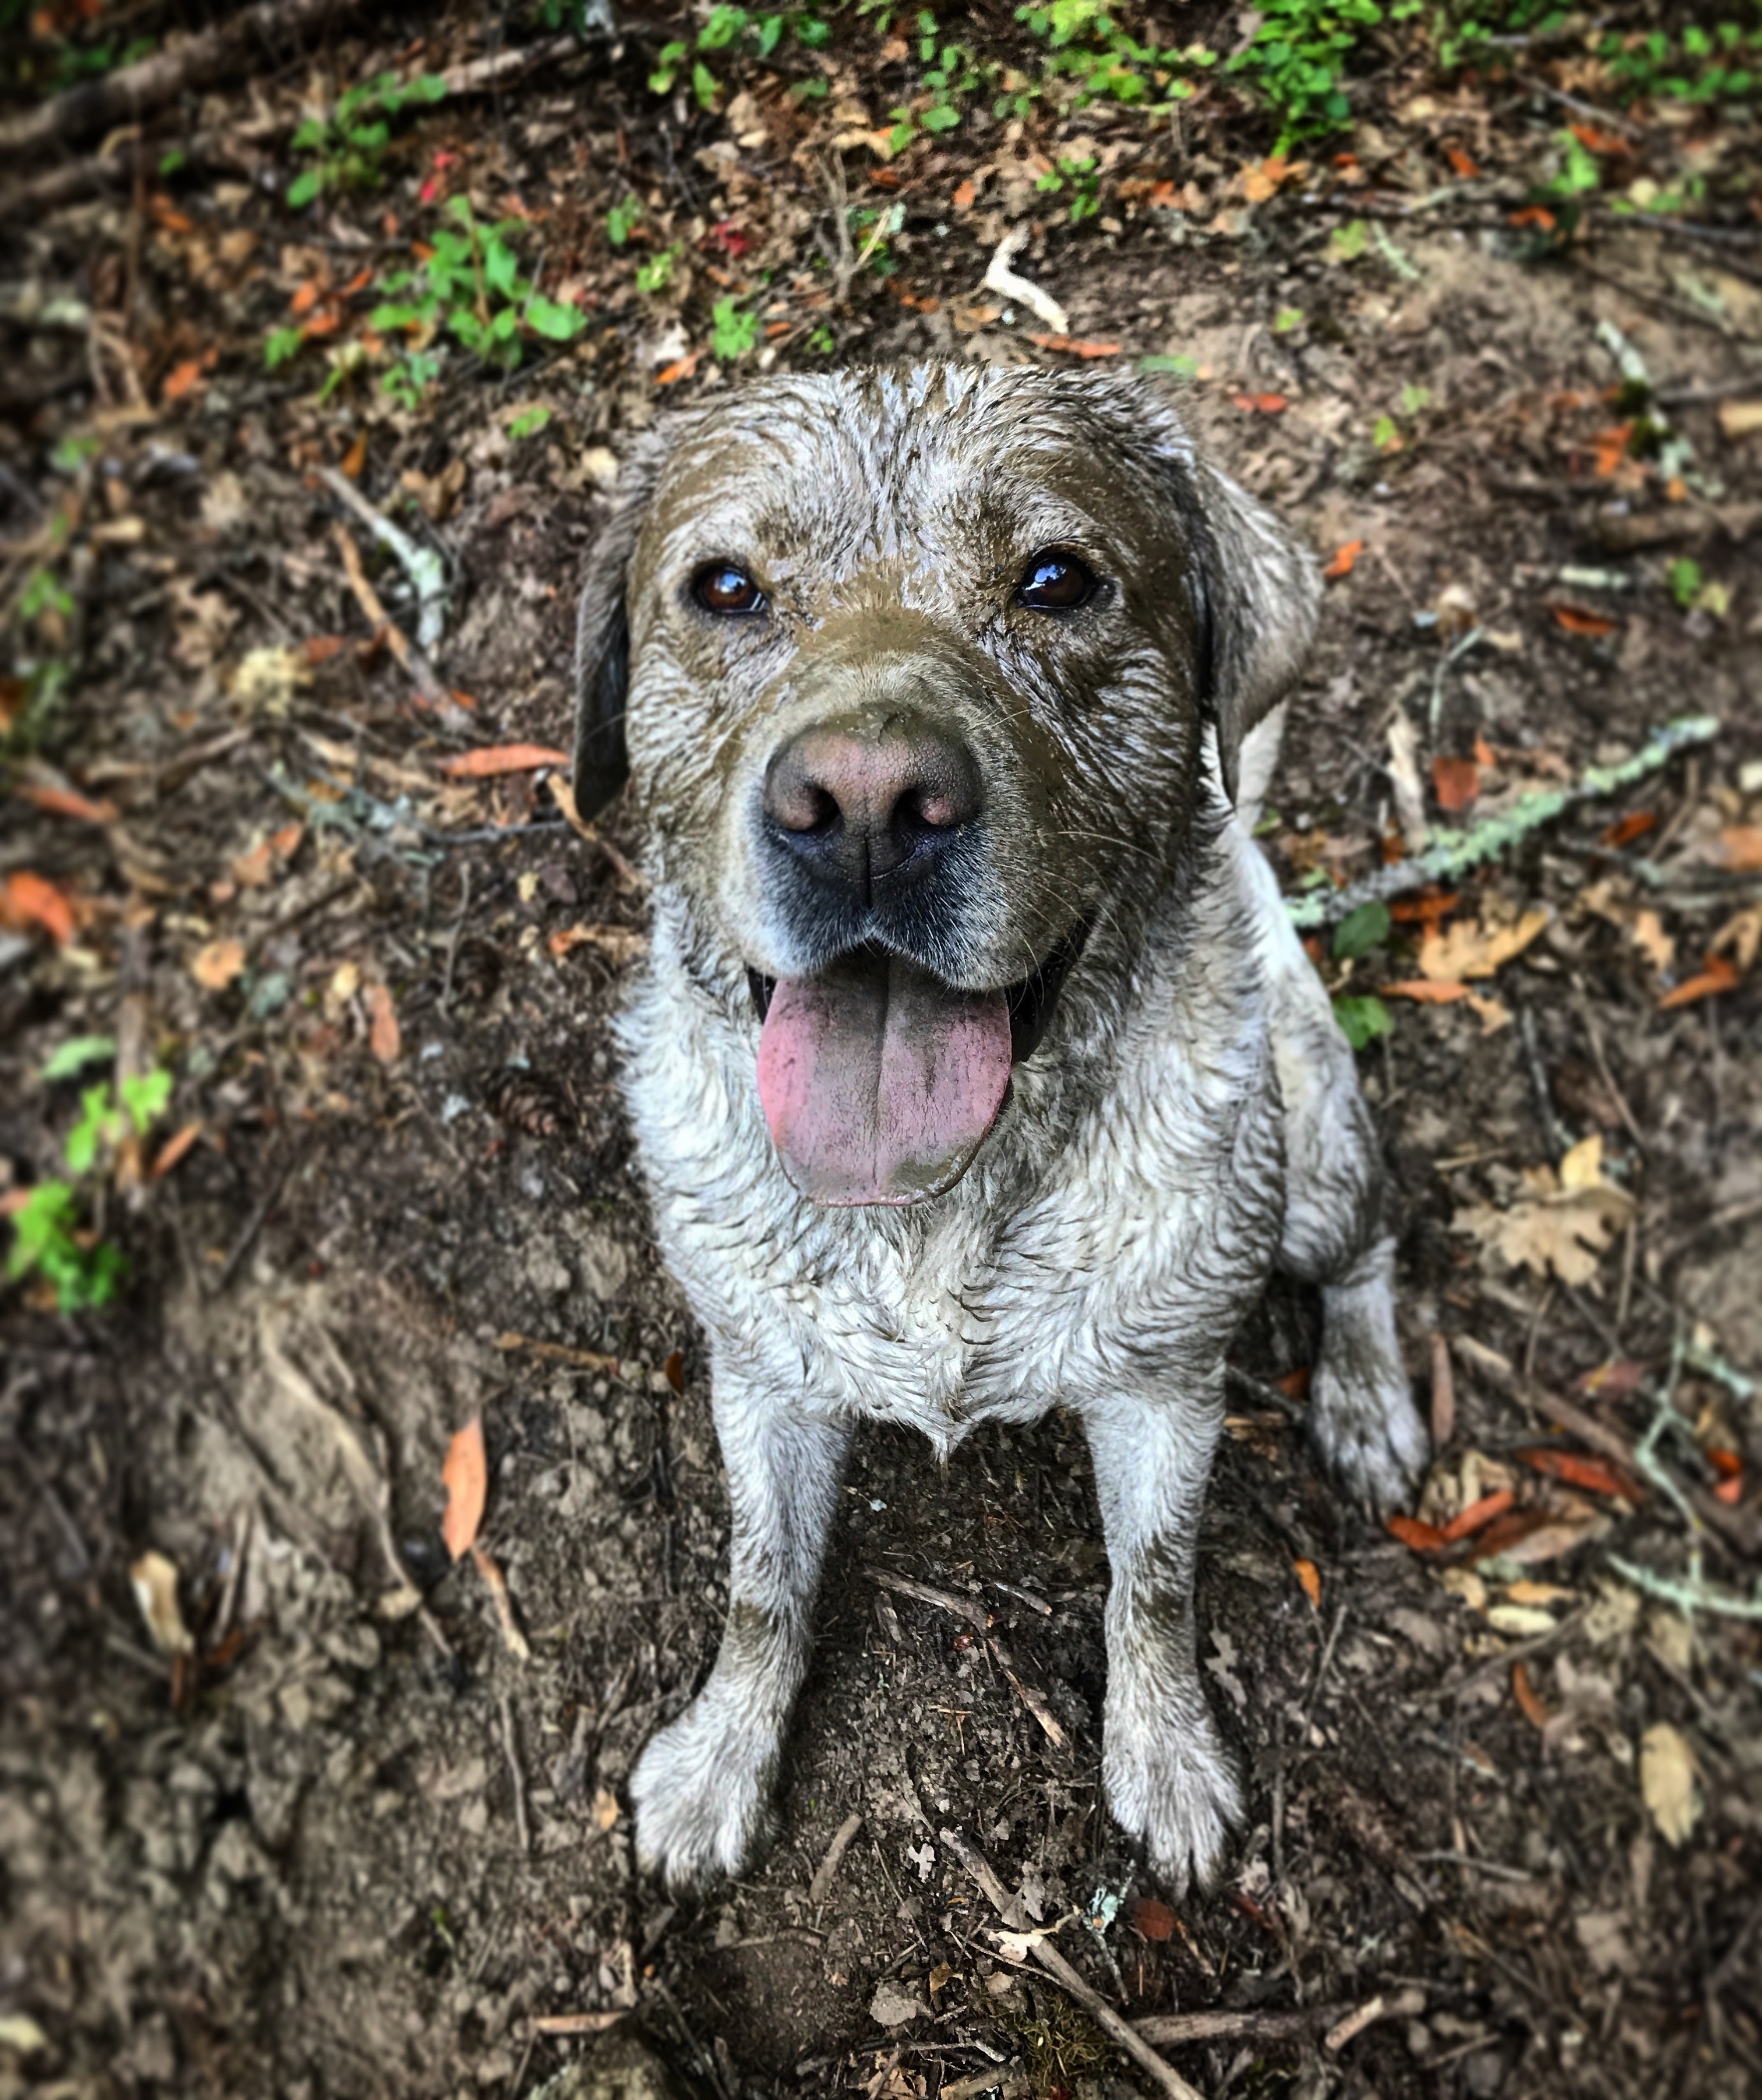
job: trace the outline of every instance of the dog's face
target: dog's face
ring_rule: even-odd
[[[791,1179],[825,1202],[910,1202],[940,1192],[963,1171],[998,1110],[1013,1061],[1032,1051],[1062,980],[1097,915],[1164,880],[1199,800],[1203,723],[1214,721],[1226,782],[1243,735],[1277,699],[1306,640],[1314,594],[1307,567],[1262,511],[1193,457],[1173,417],[1147,390],[1041,373],[937,364],[905,373],[843,373],[762,382],[676,419],[641,451],[582,601],[577,795],[586,813],[628,770],[669,881],[735,982],[745,971],[763,1017],[760,1093]]]

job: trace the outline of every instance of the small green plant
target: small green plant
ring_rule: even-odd
[[[1389,907],[1379,901],[1357,907],[1336,927],[1331,947],[1335,961],[1345,963],[1357,961],[1384,943],[1390,934],[1392,922]],[[1336,1020],[1354,1050],[1362,1049],[1378,1036],[1393,1034],[1393,1020],[1383,1000],[1373,995],[1336,994],[1331,1000]]]
[[[1141,373],[1168,375],[1187,382],[1194,381],[1198,376],[1198,360],[1190,354],[1155,354],[1141,357],[1137,361],[1137,368]]]
[[[34,622],[46,616],[61,621],[71,616],[75,610],[75,600],[59,581],[53,570],[42,565],[31,571],[16,607],[19,615],[24,622]]]
[[[1691,23],[1683,28],[1679,42],[1660,30],[1641,35],[1611,30],[1603,38],[1598,51],[1625,100],[1668,99],[1686,104],[1751,101],[1762,91],[1762,21],[1747,29],[1741,22],[1728,20],[1716,24]]]
[[[1691,558],[1680,557],[1670,561],[1666,573],[1667,585],[1674,601],[1681,610],[1686,611],[1692,607],[1703,588],[1703,576],[1699,564]]]
[[[608,238],[614,248],[623,248],[642,221],[643,208],[639,201],[633,196],[614,206],[607,213],[605,223]]]
[[[1097,161],[1093,155],[1072,158],[1061,157],[1054,167],[1039,176],[1036,187],[1038,192],[1070,194],[1069,218],[1073,225],[1100,212]]]
[[[264,362],[267,369],[274,371],[298,354],[306,339],[304,330],[298,325],[290,324],[272,330],[264,342]]]
[[[713,328],[711,340],[712,355],[722,362],[734,362],[748,355],[757,339],[758,323],[755,313],[740,309],[731,295],[716,302],[712,310]]]
[[[823,324],[815,329],[806,339],[806,347],[818,355],[830,356],[835,354],[837,347],[836,339],[829,326]]]
[[[1352,108],[1345,88],[1349,64],[1386,15],[1378,0],[1261,0],[1252,42],[1225,61],[1226,72],[1244,75],[1279,120],[1278,152],[1301,140],[1325,135],[1349,127]],[[1386,18],[1399,21],[1420,13],[1424,0],[1392,0]]]
[[[312,162],[289,184],[286,201],[291,208],[300,209],[330,188],[373,188],[382,181],[381,157],[391,135],[388,120],[411,105],[437,102],[447,94],[445,80],[438,75],[423,75],[406,84],[388,70],[345,91],[331,113],[307,119],[294,133],[291,143],[295,151],[313,155]]]
[[[552,419],[552,409],[542,404],[534,404],[519,411],[511,417],[506,425],[507,433],[511,439],[522,439],[540,433],[548,426]]]
[[[453,223],[435,230],[427,255],[417,271],[398,273],[386,280],[384,290],[408,296],[386,301],[372,310],[369,324],[378,332],[410,331],[426,340],[444,329],[484,362],[510,372],[522,363],[523,331],[559,343],[572,340],[588,324],[581,311],[547,299],[523,274],[509,236],[520,231],[520,221],[506,219],[488,226],[478,220],[466,196],[449,198],[444,210]],[[401,376],[387,373],[382,387],[406,404],[420,395],[439,368],[431,360],[418,371],[413,355],[405,360]]]
[[[705,60],[704,54],[746,52],[767,64],[775,62],[786,34],[804,50],[819,49],[829,41],[832,28],[810,7],[757,11],[737,6],[714,6],[695,38],[672,40],[660,48],[647,82],[652,93],[670,94],[688,67],[693,97],[706,112],[716,108],[722,92],[722,82]],[[797,84],[799,91],[824,93],[824,79]]]
[[[78,1225],[82,1207],[77,1183],[103,1167],[130,1135],[144,1139],[170,1102],[173,1082],[170,1070],[157,1065],[147,1073],[126,1077],[117,1091],[108,1079],[82,1089],[80,1114],[64,1142],[64,1161],[72,1180],[51,1176],[36,1185],[12,1218],[13,1238],[7,1257],[6,1276],[13,1282],[39,1273],[55,1290],[58,1307],[64,1312],[100,1308],[112,1300],[126,1269],[121,1251]],[[65,1082],[115,1057],[116,1042],[110,1037],[86,1035],[62,1044],[39,1075],[44,1083]]]
[[[671,283],[679,248],[675,245],[657,253],[639,266],[635,276],[636,289],[646,296],[654,296],[665,289]]]

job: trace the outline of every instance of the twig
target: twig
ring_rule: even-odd
[[[1643,1156],[1649,1150],[1635,1114],[1614,1076],[1605,1052],[1603,1038],[1582,980],[1575,975],[1573,981],[1574,1002],[1585,1030],[1597,1072],[1617,1109],[1627,1132]]]
[[[523,1855],[531,1855],[531,1833],[527,1803],[525,1779],[519,1757],[510,1699],[506,1692],[498,1699],[503,1745],[512,1784],[514,1814],[520,1850]]]
[[[421,547],[371,504],[345,475],[327,465],[318,467],[318,477],[400,562],[417,594],[418,610],[417,645],[426,655],[438,647],[444,630],[445,567],[439,556],[431,549]]]
[[[980,1601],[922,1584],[870,1566],[863,1572],[877,1585],[930,1604],[967,1620],[979,1631],[1016,1694],[1057,1750],[1069,1752],[1070,1740],[1043,1694],[1019,1674],[1011,1652],[991,1630],[991,1615]]]
[[[1550,1087],[1543,1059],[1533,1008],[1526,1001],[1519,1005],[1520,1035],[1539,1117],[1550,1150],[1557,1161],[1570,1149],[1570,1137],[1561,1126],[1554,1110]]]
[[[1380,1995],[1358,2007],[1337,2003],[1287,2011],[1209,2011],[1148,2016],[1133,2023],[1146,2040],[1167,2046],[1212,2040],[1274,2041],[1301,2039],[1323,2032],[1331,2034],[1347,2021],[1358,2021],[1354,2034],[1380,2018],[1413,2016],[1424,2010],[1424,1992],[1413,1988],[1387,1998]]]
[[[1526,794],[1505,812],[1463,832],[1437,827],[1425,853],[1378,870],[1345,889],[1318,891],[1285,900],[1292,923],[1301,929],[1333,925],[1363,904],[1390,899],[1434,882],[1447,884],[1458,880],[1481,862],[1499,858],[1580,801],[1614,795],[1659,769],[1683,750],[1711,742],[1722,728],[1718,718],[1702,715],[1678,718],[1654,732],[1645,745],[1629,760],[1614,766],[1593,765],[1570,786]]]
[[[387,613],[365,573],[358,550],[346,527],[339,523],[333,527],[333,537],[351,590],[371,626],[384,640],[423,699],[444,714],[451,726],[464,726],[465,717],[426,657],[417,650]]]
[[[1171,2100],[1203,2100],[1200,2093],[1155,2052],[1146,2040],[1081,1978],[1062,1952],[1044,1936],[1033,1935],[1027,1943],[1036,1961],[1117,2046],[1150,2075]],[[959,1860],[1006,1925],[1010,1899],[986,1858],[960,1833],[946,1828],[940,1833],[941,1842]]]
[[[284,1187],[291,1164],[290,1160],[282,1159],[272,1169],[268,1184],[231,1246],[211,1295],[215,1297],[223,1296],[231,1286]]]
[[[460,942],[470,904],[471,865],[468,860],[461,865],[461,900],[458,911],[450,933],[446,954],[439,1010],[444,1017],[449,1012],[453,993],[454,973]]]
[[[1040,286],[1017,274],[1010,265],[1029,240],[1031,228],[1024,224],[1012,230],[1000,243],[987,267],[983,282],[985,288],[1027,307],[1054,335],[1068,336],[1071,326],[1068,313],[1062,305]]]
[[[864,1820],[860,1811],[854,1811],[845,1820],[833,1837],[810,1883],[808,1892],[809,1902],[816,1907],[825,1901],[846,1849],[862,1828]]]
[[[1655,1478],[1655,1462],[1646,1463],[1632,1442],[1574,1405],[1545,1392],[1533,1396],[1537,1410],[1592,1448],[1623,1465]],[[1760,1545],[1754,1523],[1742,1511],[1726,1507],[1695,1483],[1680,1489],[1700,1520],[1720,1533],[1736,1551],[1747,1554],[1755,1554]]]
[[[1632,120],[1580,99],[1533,76],[1521,73],[1516,77],[1518,84],[1530,92],[1552,100],[1597,123],[1637,139],[1645,136],[1644,128]]]

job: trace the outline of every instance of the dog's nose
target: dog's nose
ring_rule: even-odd
[[[975,760],[966,747],[920,718],[894,717],[877,729],[858,725],[819,725],[802,732],[776,753],[768,769],[763,797],[764,811],[781,844],[820,880],[868,895],[881,882],[912,880],[933,871],[958,832],[980,813],[979,778]]]

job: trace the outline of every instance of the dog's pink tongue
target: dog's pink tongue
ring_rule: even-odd
[[[776,982],[760,1037],[758,1079],[761,1103],[788,1178],[802,1191],[826,1207],[907,1206],[941,1193],[959,1180],[995,1120],[1011,1074],[1011,1036],[1005,995],[959,993],[899,958],[850,957],[819,977]]]

